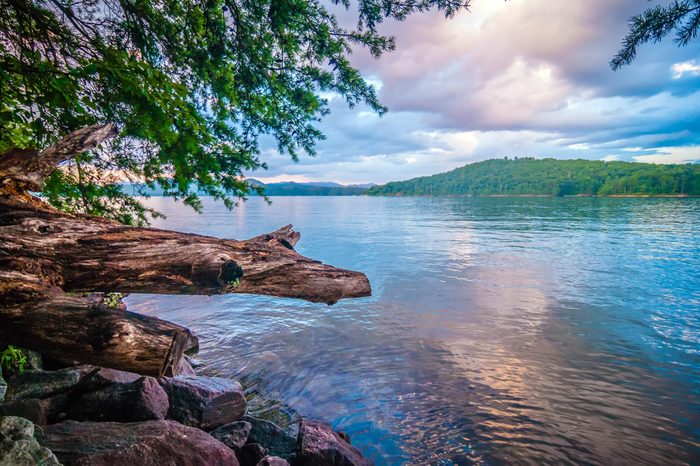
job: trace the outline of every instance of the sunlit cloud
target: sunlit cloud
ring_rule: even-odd
[[[484,159],[507,156],[521,156],[636,161],[667,163],[697,160],[700,143],[700,67],[694,47],[678,48],[671,40],[641,48],[634,64],[614,73],[608,65],[626,31],[628,18],[644,9],[638,0],[591,0],[587,2],[553,2],[546,0],[479,1],[474,2],[471,12],[462,12],[449,21],[437,12],[415,15],[402,22],[389,21],[381,26],[383,32],[396,37],[397,49],[378,60],[359,49],[350,58],[377,91],[389,112],[380,118],[364,105],[349,111],[342,100],[327,94],[331,113],[320,126],[328,138],[318,145],[318,158],[303,157],[298,164],[272,151],[261,157],[271,167],[267,173],[256,172],[251,176],[363,183],[380,183],[441,172]]]
[[[686,163],[696,163],[700,162],[700,145],[696,146],[658,148],[655,153],[646,155],[635,156],[634,161],[641,162],[663,164]]]
[[[700,64],[697,63],[695,59],[681,63],[676,63],[671,66],[672,76],[673,79],[678,79],[682,78],[686,74],[693,76],[700,76]]]

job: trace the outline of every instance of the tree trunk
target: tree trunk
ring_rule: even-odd
[[[56,165],[116,134],[112,124],[78,130],[45,151],[13,150],[0,155],[0,339],[31,349],[88,363],[151,375],[169,374],[179,364],[182,354],[193,338],[187,329],[158,319],[109,308],[101,297],[73,295],[69,293],[116,292],[136,292],[184,294],[248,293],[300,298],[333,305],[338,299],[371,295],[369,283],[364,274],[328,266],[300,255],[293,248],[301,236],[289,226],[245,241],[230,240],[149,228],[129,227],[107,219],[58,212],[27,192],[38,190]]]
[[[66,294],[56,287],[43,291],[47,299],[24,301],[14,305],[0,307],[0,341],[41,352],[61,360],[75,361],[133,372],[156,377],[173,374],[173,368],[181,359],[185,350],[196,345],[196,340],[188,329],[154,317],[144,316],[107,305],[101,294],[83,295]]]

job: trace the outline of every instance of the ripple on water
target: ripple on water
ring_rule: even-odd
[[[372,282],[374,297],[342,302],[332,307],[298,301],[250,296],[189,297],[133,295],[128,298],[129,308],[187,325],[201,337],[201,360],[207,372],[241,378],[250,392],[266,394],[253,401],[256,410],[270,415],[286,405],[278,422],[292,422],[296,415],[324,417],[353,437],[353,442],[379,464],[693,464],[700,459],[700,199],[670,199],[274,198],[270,208],[256,198],[230,213],[206,198],[204,215],[198,216],[167,199],[153,198],[147,202],[169,216],[156,226],[243,239],[291,222],[302,234],[299,252],[339,266],[365,271]]]

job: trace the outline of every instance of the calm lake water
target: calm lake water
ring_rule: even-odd
[[[238,378],[289,405],[304,416],[324,418],[351,435],[353,443],[378,464],[700,464],[700,199],[456,198],[274,197],[272,207],[255,198],[230,211],[206,198],[203,216],[162,197],[146,202],[168,216],[154,226],[241,240],[292,223],[302,235],[297,251],[333,265],[366,272],[373,287],[373,297],[343,301],[331,307],[296,300],[240,295],[206,297],[133,295],[126,299],[131,309],[187,325],[201,337],[200,358],[207,372]]]

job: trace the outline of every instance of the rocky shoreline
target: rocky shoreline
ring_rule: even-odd
[[[73,365],[65,367],[42,367],[40,356],[35,354],[30,360],[30,369],[0,379],[0,466],[63,465],[133,466],[144,464],[154,465],[269,466],[363,466],[373,464],[351,445],[347,434],[334,431],[328,423],[304,418],[283,428],[267,420],[250,415],[243,387],[237,382],[226,378],[197,375],[189,362],[183,362],[174,377],[143,377],[137,374],[87,365]]]

